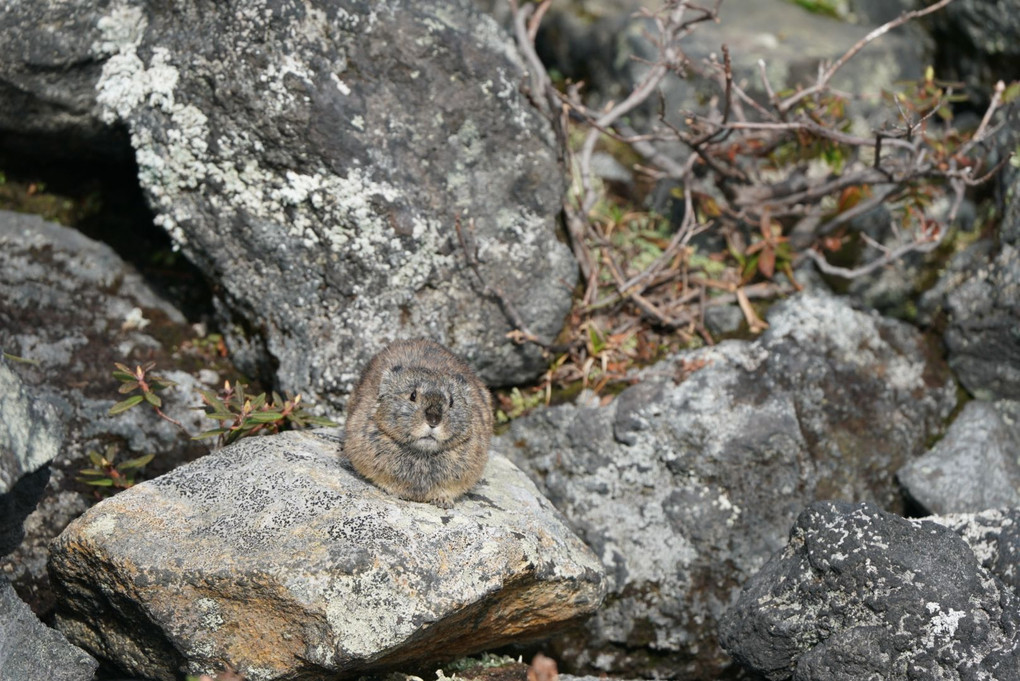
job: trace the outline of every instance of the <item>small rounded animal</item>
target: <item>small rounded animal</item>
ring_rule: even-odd
[[[349,400],[344,450],[357,472],[384,490],[402,498],[420,502],[430,502],[442,508],[451,508],[454,500],[478,483],[487,461],[493,423],[491,396],[487,388],[462,359],[434,340],[419,339],[393,341],[369,362]]]

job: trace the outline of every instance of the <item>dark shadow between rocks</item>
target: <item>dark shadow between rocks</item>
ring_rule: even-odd
[[[180,253],[174,251],[169,235],[154,223],[154,215],[146,201],[138,181],[138,168],[125,131],[119,128],[88,145],[72,135],[27,135],[0,131],[0,169],[8,182],[41,185],[43,191],[72,201],[70,226],[91,238],[107,244],[121,257],[132,264],[157,292],[176,306],[190,322],[211,323],[214,319],[211,287],[201,272]]]

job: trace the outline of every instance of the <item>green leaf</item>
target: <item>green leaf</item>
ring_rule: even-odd
[[[161,390],[178,384],[171,380],[161,376],[154,375],[149,377],[150,386],[151,384],[154,390]]]
[[[259,424],[270,423],[283,419],[283,415],[281,412],[269,411],[255,412],[245,419],[246,426],[249,423],[255,423]]]
[[[86,484],[96,486],[109,487],[113,486],[114,483],[112,479],[108,478],[101,478],[103,479],[91,480],[82,480]]]
[[[1016,81],[1007,86],[1002,95],[1002,104],[1009,104],[1020,96],[1020,81]]]
[[[87,454],[92,464],[98,468],[102,468],[107,462],[100,453],[93,450],[90,450]]]
[[[144,397],[141,395],[135,395],[123,401],[119,402],[112,406],[108,412],[108,415],[114,415],[119,414],[137,405],[143,401]]]
[[[215,413],[230,413],[225,403],[219,398],[217,394],[212,391],[204,390],[199,391],[205,399],[209,406],[213,408]]]
[[[17,363],[27,364],[37,366],[41,364],[40,360],[25,358],[5,352],[2,353],[4,358]]]
[[[220,428],[216,429],[205,431],[191,438],[195,440],[207,439],[211,437],[215,437],[227,432],[231,429],[228,428]]]
[[[122,373],[126,374],[132,378],[136,378],[135,377],[134,371],[127,366],[123,364],[114,362],[116,368]],[[115,376],[117,372],[114,372]]]
[[[151,453],[146,455],[125,461],[116,467],[118,471],[122,471],[141,468],[148,464],[154,458],[155,454]]]
[[[108,474],[105,471],[87,468],[80,471],[79,472],[80,475],[93,476],[103,476]]]
[[[266,402],[266,393],[262,393],[257,396],[253,398],[251,406],[253,411],[260,409]]]
[[[162,401],[160,397],[153,392],[144,392],[144,399],[151,404],[157,408],[162,406]]]
[[[113,376],[122,382],[135,381],[136,377],[132,374],[124,371],[116,370],[112,372]]]
[[[597,354],[605,348],[605,341],[593,326],[589,326],[589,336],[593,353]]]
[[[140,384],[132,378],[121,385],[118,390],[119,393],[124,394],[129,393],[133,391],[138,388]]]

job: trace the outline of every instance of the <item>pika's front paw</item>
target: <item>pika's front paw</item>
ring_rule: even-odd
[[[429,502],[435,505],[440,508],[447,509],[451,509],[453,506],[453,502],[452,498],[446,497],[441,497],[433,499]]]

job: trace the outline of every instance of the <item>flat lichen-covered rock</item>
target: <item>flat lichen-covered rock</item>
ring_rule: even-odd
[[[549,341],[557,334],[569,309],[577,263],[555,233],[565,183],[550,128],[518,90],[525,72],[512,44],[497,25],[463,0],[398,0],[333,3],[200,0],[173,4],[118,0],[114,2],[44,3],[14,1],[0,13],[0,91],[13,95],[0,105],[0,131],[109,146],[115,144],[101,130],[127,129],[140,183],[160,223],[190,259],[213,280],[235,359],[274,374],[281,388],[340,405],[366,361],[395,336],[429,335],[466,358],[488,384],[520,383],[545,369],[538,347],[516,345],[505,337],[511,327],[496,301],[481,294],[486,286],[500,288],[532,332]],[[454,227],[459,216],[465,229],[474,221],[473,245],[484,284],[472,273]],[[54,25],[74,27],[67,35],[49,30]]]
[[[594,611],[604,595],[604,574],[598,560],[519,470],[501,456],[492,457],[481,482],[449,510],[397,499],[356,476],[348,461],[340,456],[340,438],[320,431],[248,439],[101,502],[69,526],[52,548],[50,569],[58,596],[57,626],[70,640],[132,674],[148,678],[173,680],[181,673],[217,672],[228,664],[251,681],[285,678],[331,679],[365,670],[466,654],[544,633]]]

